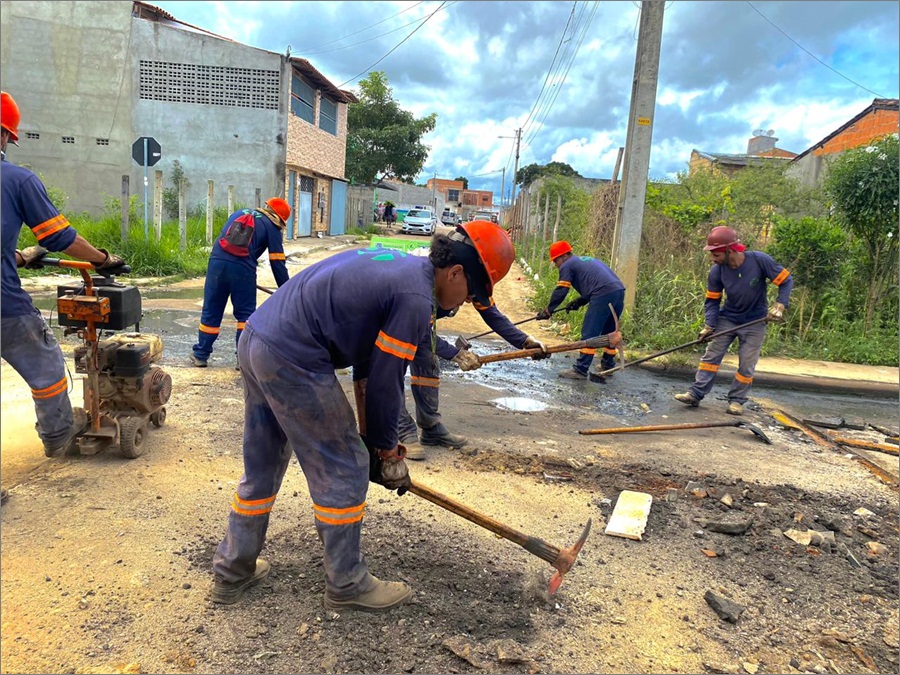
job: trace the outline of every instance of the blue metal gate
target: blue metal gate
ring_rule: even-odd
[[[289,197],[288,202],[291,207],[291,215],[287,223],[287,239],[295,239],[296,207],[295,199],[296,177],[296,172],[292,170],[289,173]]]
[[[345,235],[346,207],[347,183],[339,180],[332,180],[331,203],[331,212],[330,235]]]
[[[303,237],[311,236],[312,212],[312,193],[302,192],[299,193],[298,236]]]

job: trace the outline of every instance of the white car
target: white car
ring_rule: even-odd
[[[433,235],[436,229],[437,219],[433,212],[429,210],[419,209],[410,209],[407,213],[402,224],[401,232],[404,234],[414,234]]]

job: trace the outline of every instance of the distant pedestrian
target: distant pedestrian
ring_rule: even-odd
[[[61,456],[74,449],[74,443],[87,426],[87,414],[81,407],[73,410],[69,398],[65,359],[55,337],[27,292],[23,290],[17,268],[39,268],[41,258],[49,251],[59,251],[92,263],[100,272],[114,274],[125,265],[123,259],[102,249],[97,249],[81,236],[51,202],[42,181],[32,172],[6,160],[6,149],[10,141],[17,145],[20,116],[19,108],[11,95],[2,91],[0,151],[2,151],[2,202],[0,206],[2,225],[2,282],[0,286],[0,323],[2,331],[0,354],[26,381],[31,389],[37,417],[37,429],[47,457]],[[16,246],[23,223],[31,229],[39,244],[18,251]]]
[[[705,324],[697,339],[705,340],[714,333],[724,331],[766,317],[766,322],[755,324],[713,339],[709,344],[702,358],[692,386],[687,392],[675,395],[676,400],[694,407],[711,391],[719,366],[733,341],[738,340],[739,365],[728,393],[727,413],[742,416],[744,405],[747,401],[769,322],[781,322],[789,302],[793,281],[791,273],[763,252],[747,250],[732,228],[718,226],[710,230],[704,250],[709,251],[714,263],[708,274],[705,308]],[[767,280],[778,287],[777,301],[768,309]],[[722,308],[723,291],[725,295],[725,302]]]
[[[246,321],[256,308],[256,279],[257,259],[268,249],[270,264],[277,286],[282,286],[288,279],[283,242],[283,232],[292,210],[285,200],[275,197],[267,201],[265,206],[255,209],[242,209],[232,214],[225,223],[212,249],[205,279],[204,296],[197,342],[193,347],[190,362],[197,367],[206,367],[215,342],[219,335],[226,304],[230,298],[236,325],[235,345],[239,341]]]
[[[386,202],[384,209],[384,220],[386,224],[391,225],[396,222],[396,214],[395,205],[390,202]]]
[[[620,318],[624,307],[625,286],[616,274],[603,262],[595,258],[584,256],[577,257],[573,255],[571,245],[566,241],[557,241],[551,245],[549,251],[550,259],[559,271],[559,280],[551,296],[548,306],[537,315],[541,319],[548,319],[566,297],[570,289],[574,288],[581,296],[564,307],[568,312],[588,305],[581,329],[581,339],[585,340],[616,332],[616,321],[610,309],[610,304]],[[581,380],[587,378],[596,352],[594,348],[582,349],[574,366],[559,373],[560,378]],[[608,370],[615,367],[616,349],[612,346],[602,347],[600,370]],[[601,382],[605,379],[596,373],[590,373],[591,381]]]
[[[383,202],[379,202],[375,210],[376,222],[382,222],[384,218],[385,212],[385,205]]]

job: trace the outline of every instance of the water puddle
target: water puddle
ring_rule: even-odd
[[[538,412],[546,410],[549,406],[545,403],[533,399],[521,397],[502,397],[490,401],[498,407],[515,412]]]

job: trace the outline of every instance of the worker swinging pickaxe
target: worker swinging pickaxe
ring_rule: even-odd
[[[460,349],[470,349],[472,340],[481,338],[496,332],[494,329],[475,335],[469,338],[459,335],[455,342],[455,346]],[[551,315],[562,311],[571,312],[578,308],[576,305],[577,301],[573,301],[564,306],[557,309],[550,313]],[[539,314],[511,324],[515,326],[544,318]]]

